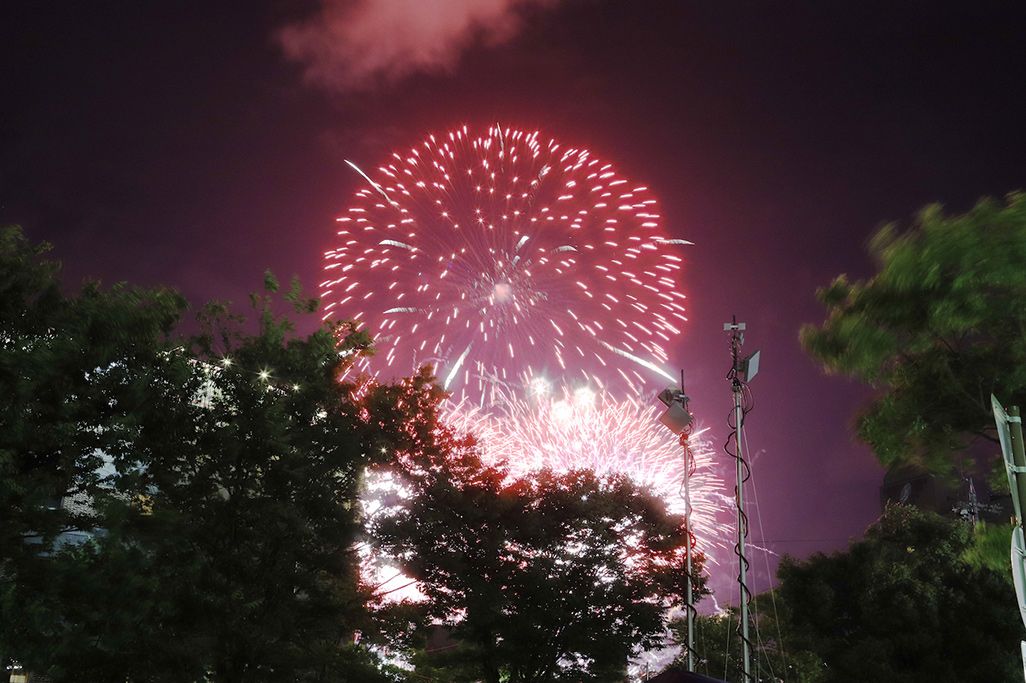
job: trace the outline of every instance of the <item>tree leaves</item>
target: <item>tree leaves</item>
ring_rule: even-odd
[[[953,455],[963,450],[974,437],[994,438],[988,397],[994,392],[1008,404],[1026,401],[1026,237],[1026,196],[1012,193],[1003,204],[985,199],[965,215],[947,216],[938,205],[925,208],[908,232],[891,225],[882,228],[869,244],[879,271],[868,280],[851,282],[843,275],[817,293],[828,312],[823,325],[802,327],[801,344],[828,371],[858,377],[880,390],[858,419],[858,432],[885,464],[914,462],[947,476]]]
[[[968,525],[908,506],[890,506],[878,522],[868,529],[865,539],[854,543],[849,550],[831,555],[817,554],[801,562],[788,557],[780,564],[778,596],[787,614],[785,633],[790,649],[814,651],[826,664],[827,682],[876,680],[909,683],[983,682],[1012,679],[1021,672],[1017,643],[1021,627],[1010,582],[997,571],[973,566],[969,560],[973,545]]]
[[[339,380],[369,340],[345,325],[319,327],[309,335],[296,334],[292,318],[277,315],[276,280],[268,275],[265,294],[253,297],[256,333],[225,303],[201,308],[199,334],[189,339],[176,332],[186,308],[182,298],[169,290],[86,284],[77,295],[64,295],[56,279],[59,268],[13,229],[0,232],[0,394],[0,610],[0,650],[56,681],[260,681],[264,680],[357,681],[383,680],[371,656],[354,644],[356,631],[371,623],[353,545],[362,526],[356,502],[365,468],[391,454],[408,458],[434,446],[439,393],[427,371],[395,385],[357,385]],[[311,313],[317,306],[294,284],[284,297],[294,310]]]
[[[413,463],[409,475],[410,503],[377,522],[374,532],[387,555],[396,559],[407,574],[420,581],[430,615],[446,626],[453,644],[440,658],[425,652],[416,657],[421,666],[461,671],[470,665],[485,681],[539,682],[543,681],[620,680],[630,654],[662,642],[668,605],[679,601],[685,590],[682,520],[666,513],[664,506],[623,478],[600,479],[590,472],[541,473],[529,480],[511,480],[502,468],[483,465],[469,443],[450,449],[444,461]]]

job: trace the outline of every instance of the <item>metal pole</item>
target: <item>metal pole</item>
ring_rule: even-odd
[[[1023,533],[1024,504],[1026,504],[1026,450],[1024,444],[1020,412],[1018,406],[1012,406],[1006,411],[996,397],[992,395],[992,405],[1015,515],[1011,541],[1011,551],[1010,555],[1013,583],[1021,619],[1026,624],[1026,557],[1026,543]],[[1026,678],[1026,641],[1020,641],[1020,652],[1023,663],[1024,680]]]
[[[684,493],[685,501],[686,557],[687,586],[686,590],[687,628],[687,669],[690,673],[695,671],[694,651],[695,631],[695,611],[693,593],[693,572],[691,518],[692,511],[690,493],[691,453],[690,446],[688,442],[688,431],[681,434],[681,440],[684,445],[685,453]]]
[[[683,494],[685,501],[684,529],[685,533],[686,584],[685,599],[687,636],[686,637],[686,665],[688,671],[695,671],[695,620],[697,612],[694,605],[694,577],[693,536],[691,530],[691,519],[692,509],[690,493],[690,476],[692,472],[693,456],[689,441],[694,423],[694,418],[688,410],[688,398],[684,390],[684,372],[682,369],[680,389],[668,388],[658,395],[659,400],[668,408],[660,418],[661,422],[679,436],[679,442],[683,451],[684,461]]]
[[[1022,564],[1023,545],[1022,540],[1024,518],[1025,514],[1022,509],[1026,502],[1026,456],[1020,411],[1019,406],[1010,406],[1007,412],[1007,423],[1010,439],[1012,460],[1015,467],[1013,493],[1017,493],[1018,504],[1017,509],[1019,516],[1016,520],[1016,528],[1013,533],[1012,556],[1013,565],[1017,561]],[[1016,585],[1017,600],[1021,618],[1023,615],[1023,602],[1022,589],[1021,585]],[[1026,641],[1021,641],[1020,648],[1023,664],[1024,678],[1026,678]],[[1013,584],[1015,578],[1016,568],[1013,566]]]

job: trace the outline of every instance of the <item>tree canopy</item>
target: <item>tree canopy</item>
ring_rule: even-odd
[[[553,681],[622,681],[630,655],[663,642],[668,607],[681,601],[686,585],[683,550],[686,539],[682,519],[667,513],[664,504],[623,478],[599,478],[590,472],[542,473],[529,479],[511,480],[504,468],[483,464],[470,442],[452,451],[445,459],[410,463],[407,475],[411,498],[376,523],[374,532],[382,548],[410,576],[418,580],[427,599],[427,616],[447,628],[449,644],[418,656],[418,679],[426,672],[445,672],[438,680],[474,680],[534,683]],[[700,595],[705,580],[695,579]]]
[[[793,681],[800,683],[860,683],[867,680],[894,683],[965,683],[1015,680],[1022,672],[1018,645],[1022,628],[1007,565],[999,571],[980,561],[970,525],[907,505],[890,505],[860,540],[843,551],[830,554],[817,553],[802,561],[784,556],[778,570],[778,587],[752,601],[753,679],[760,682]],[[739,640],[737,636],[738,610],[732,607],[722,613],[697,617],[697,671],[734,683],[742,683]],[[671,625],[678,643],[687,638],[683,621],[677,620]]]
[[[948,215],[938,205],[925,208],[910,229],[902,231],[892,224],[881,229],[871,241],[870,250],[879,267],[870,279],[851,282],[843,275],[817,293],[828,312],[824,324],[802,328],[801,343],[827,370],[861,379],[880,391],[858,418],[858,432],[884,464],[916,462],[946,476],[951,470],[953,453],[961,452],[975,436],[994,440],[994,421],[990,407],[990,394],[997,394],[1006,405],[1026,403],[1026,222],[1026,195],[1015,193],[1002,202],[985,199],[964,215]]]
[[[394,385],[354,384],[339,377],[367,345],[367,338],[343,325],[318,327],[309,335],[297,334],[288,318],[275,314],[277,282],[269,275],[249,323],[220,304],[201,309],[199,334],[187,337],[175,334],[187,307],[174,292],[88,284],[72,295],[61,291],[58,266],[13,228],[0,233],[0,479],[0,580],[0,651],[56,681],[261,681],[265,680],[354,681],[382,679],[368,652],[355,645],[355,634],[369,618],[353,545],[359,531],[358,500],[363,469],[388,457],[413,455],[434,448],[436,405],[441,396],[427,371]],[[299,313],[312,313],[316,306],[294,287],[282,297]]]
[[[0,228],[0,510],[0,574],[10,574],[66,529],[88,528],[92,521],[84,509],[56,506],[61,497],[97,495],[102,489],[100,450],[115,451],[120,437],[119,427],[138,404],[147,402],[147,388],[167,362],[156,350],[168,348],[169,335],[186,307],[183,299],[168,289],[146,290],[119,285],[105,291],[95,283],[86,283],[74,298],[61,292],[59,264],[47,258],[48,245],[31,245],[18,228]]]
[[[347,370],[368,347],[368,338],[343,322],[300,335],[292,321],[317,309],[295,285],[283,294],[270,274],[247,317],[220,303],[200,308],[187,336],[187,303],[172,290],[89,284],[70,294],[61,286],[59,266],[14,228],[0,232],[0,534],[0,659],[7,656],[55,681],[384,681],[406,676],[381,662],[364,643],[422,642],[413,658],[415,679],[516,681],[620,681],[632,653],[663,642],[668,607],[684,594],[683,522],[627,480],[577,472],[514,481],[503,468],[483,465],[470,438],[458,437],[439,424],[436,410],[443,395],[428,370],[390,385],[348,378]],[[427,602],[370,610],[374,591],[361,580],[364,473],[369,469],[396,469],[409,496],[374,527],[381,548],[422,584]]]
[[[906,505],[889,506],[880,520],[869,528],[864,539],[855,543],[846,551],[829,555],[817,554],[801,562],[786,557],[779,566],[779,597],[786,607],[785,638],[791,651],[814,651],[825,663],[826,682],[887,681],[895,683],[964,683],[1014,680],[1023,674],[1019,650],[1021,626],[1012,585],[1008,575],[977,566],[967,557],[973,547],[969,525]]]

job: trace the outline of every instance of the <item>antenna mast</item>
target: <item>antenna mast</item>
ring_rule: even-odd
[[[733,428],[725,446],[726,452],[736,460],[735,502],[737,514],[737,539],[735,550],[739,564],[738,582],[740,589],[740,622],[738,630],[742,646],[742,661],[743,683],[754,683],[751,659],[752,643],[750,637],[750,610],[751,592],[747,584],[748,560],[746,556],[746,541],[748,534],[748,519],[744,510],[743,486],[750,474],[748,466],[744,458],[743,443],[744,417],[751,408],[751,398],[748,383],[758,371],[759,351],[746,358],[741,358],[740,351],[744,341],[745,322],[738,323],[734,315],[730,323],[725,323],[723,329],[730,334],[731,368],[726,377],[731,384],[734,403],[732,414],[728,419],[728,425]],[[731,452],[731,440],[734,448]]]

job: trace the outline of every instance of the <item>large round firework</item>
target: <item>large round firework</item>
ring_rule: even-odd
[[[403,375],[422,364],[431,363],[445,386],[460,396],[484,404],[494,383],[526,383],[546,377],[565,385],[580,381],[601,390],[614,385],[636,391],[658,376],[669,379],[666,348],[685,321],[684,295],[679,288],[682,240],[669,239],[663,231],[657,202],[645,187],[628,179],[585,149],[568,147],[534,133],[493,126],[478,136],[464,127],[440,137],[433,136],[366,174],[354,165],[366,181],[339,222],[338,245],[325,253],[328,279],[321,284],[327,317],[356,319],[374,334],[378,354],[359,368],[377,375]]]

